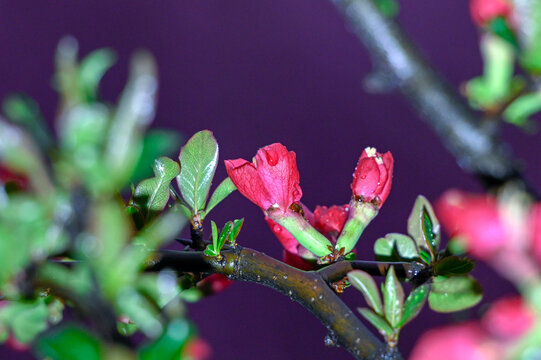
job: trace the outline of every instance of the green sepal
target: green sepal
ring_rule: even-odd
[[[515,35],[513,31],[509,26],[505,18],[500,16],[491,20],[488,24],[488,29],[493,33],[506,41],[510,44],[516,49],[518,48],[518,43]]]
[[[437,312],[453,312],[463,310],[473,306],[480,302],[482,298],[482,289],[478,282],[470,276],[454,276],[448,278],[444,276],[436,276],[433,282],[431,291],[428,299],[430,308]]]
[[[348,279],[351,284],[352,285],[363,294],[364,299],[369,306],[375,313],[379,315],[383,315],[383,309],[381,297],[379,293],[377,285],[373,278],[367,273],[363,271],[359,270],[355,270],[348,273]]]
[[[358,308],[359,313],[368,321],[375,327],[379,330],[383,332],[388,336],[392,336],[393,332],[392,326],[388,323],[386,319],[379,315],[375,313],[372,309],[366,308]]]

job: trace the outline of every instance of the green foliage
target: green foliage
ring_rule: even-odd
[[[375,327],[382,332],[388,337],[393,336],[394,330],[393,328],[383,316],[376,313],[371,309],[367,308],[358,308],[359,313],[368,321]]]
[[[358,290],[363,294],[365,300],[372,310],[378,315],[383,315],[383,311],[382,302],[377,286],[373,278],[367,273],[363,271],[359,270],[355,270],[348,273],[348,279],[351,284]]]
[[[438,312],[453,312],[463,310],[473,306],[480,302],[482,298],[482,290],[478,282],[470,276],[456,276],[452,277],[436,276],[433,282],[431,291],[428,300],[431,309]]]
[[[412,290],[406,300],[403,307],[403,315],[398,326],[401,328],[417,316],[424,305],[429,294],[430,289],[428,284],[424,284]]]
[[[192,336],[193,332],[190,325],[186,320],[180,319],[175,319],[170,322],[160,338],[159,338],[153,342],[142,347],[139,352],[139,360],[173,360],[180,359],[182,350],[188,339]]]
[[[206,130],[197,133],[189,139],[182,149],[179,156],[181,167],[181,172],[177,179],[179,188],[184,199],[191,209],[193,215],[204,209],[206,201],[218,161],[218,145],[211,132]]]
[[[419,252],[415,243],[409,236],[397,233],[391,233],[382,238],[377,239],[374,245],[374,251],[378,259],[382,261],[409,261],[419,257]]]
[[[218,204],[223,200],[231,193],[237,189],[229,177],[228,177],[222,181],[215,190],[210,199],[205,210],[205,216]]]
[[[29,343],[37,335],[47,328],[47,320],[49,315],[49,311],[44,298],[40,298],[35,301],[28,301],[8,302],[8,304],[0,308],[0,324],[12,331],[16,339],[22,343]]]
[[[432,260],[434,260],[439,250],[440,238],[441,240],[440,226],[431,205],[425,197],[419,194],[408,220],[408,233],[415,241],[419,249],[428,252]]]
[[[36,352],[41,356],[57,360],[99,360],[103,359],[103,348],[98,339],[81,328],[72,325],[52,330],[40,337],[36,343],[35,348]]]
[[[404,301],[404,292],[400,283],[395,274],[394,267],[389,268],[384,284],[382,284],[382,290],[384,302],[384,309],[385,317],[391,325],[395,328],[398,326],[402,317],[402,308]]]
[[[443,275],[447,276],[458,275],[465,275],[471,272],[474,268],[475,264],[473,261],[466,258],[460,258],[456,256],[449,256],[440,260],[435,266],[434,271],[436,275]]]
[[[209,256],[216,257],[221,260],[220,252],[227,241],[234,246],[237,237],[242,227],[244,221],[244,217],[243,219],[237,219],[232,222],[228,221],[224,226],[220,232],[218,232],[218,229],[214,221],[211,221],[212,237],[212,244],[209,244],[205,250],[205,254]]]
[[[141,181],[135,189],[133,201],[139,208],[146,217],[156,214],[164,210],[170,197],[170,191],[169,189],[171,181],[180,173],[180,168],[178,163],[166,157],[161,157],[156,159],[153,166],[155,177]]]
[[[169,156],[177,152],[180,147],[183,138],[177,133],[171,130],[155,129],[151,129],[144,135],[141,154],[130,181],[135,184],[145,178],[152,176],[153,172],[152,170],[155,160],[159,157],[164,155]]]

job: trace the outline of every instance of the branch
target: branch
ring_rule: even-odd
[[[372,0],[333,0],[334,4],[344,15],[351,26],[354,33],[364,44],[370,52],[377,67],[376,72],[377,80],[383,83],[378,90],[387,90],[397,86],[437,134],[446,147],[455,157],[460,166],[466,171],[477,176],[488,189],[495,190],[511,180],[521,184],[536,198],[540,197],[528,184],[508,150],[509,146],[500,139],[495,138],[487,129],[482,127],[477,115],[457,92],[451,88],[441,76],[434,72],[394,21],[382,15]]]
[[[203,272],[222,273],[235,280],[255,282],[269,287],[289,297],[303,306],[314,314],[329,331],[329,343],[343,346],[357,359],[401,359],[401,355],[397,352],[388,352],[385,345],[376,338],[338,297],[328,284],[326,279],[342,278],[346,267],[337,264],[329,266],[330,270],[316,272],[312,271],[308,272],[296,269],[270,257],[254,250],[238,247],[234,250],[222,251],[223,260],[219,261],[215,258],[208,257],[201,252],[184,252],[165,250],[158,252],[155,258],[148,264],[147,271],[158,271],[164,269],[171,269],[181,272]],[[361,267],[363,262],[351,262],[352,266]],[[366,262],[373,269],[374,263]]]

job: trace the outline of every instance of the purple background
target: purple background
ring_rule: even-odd
[[[349,200],[351,175],[363,147],[375,146],[381,151],[391,150],[396,160],[393,189],[386,204],[361,241],[358,252],[360,258],[372,258],[372,241],[388,232],[405,232],[406,220],[416,195],[421,193],[434,201],[446,188],[457,187],[477,191],[481,189],[474,179],[464,174],[430,131],[399,95],[369,95],[362,90],[361,81],[371,68],[368,54],[348,29],[329,1],[297,0],[254,0],[144,1],[140,0],[90,1],[0,1],[0,98],[13,91],[26,92],[37,100],[48,120],[55,118],[56,95],[51,86],[54,53],[57,42],[63,35],[71,34],[79,40],[82,54],[104,46],[115,48],[119,56],[118,64],[105,76],[102,92],[106,99],[115,100],[126,78],[129,55],[138,48],[148,48],[157,58],[161,81],[156,126],[176,129],[188,136],[201,129],[211,129],[219,142],[222,160],[241,157],[250,159],[259,147],[279,141],[297,153],[304,203],[310,207],[345,203]],[[189,306],[189,315],[198,325],[201,334],[214,348],[214,359],[249,360],[350,358],[344,350],[324,347],[325,330],[316,319],[299,305],[271,290],[254,284],[236,283],[229,291]],[[425,55],[455,86],[481,72],[476,30],[469,19],[467,1],[403,0],[399,20]],[[236,192],[213,212],[216,223],[244,216],[246,220],[239,242],[280,258],[282,249],[267,228],[260,211]],[[408,326],[401,337],[401,348],[406,355],[425,325],[440,325],[453,317],[435,314],[425,309],[419,320]],[[476,270],[490,300],[514,289],[480,264]],[[513,143],[518,157],[533,160],[531,150],[538,140],[507,126],[504,135]],[[344,298],[353,308],[363,304],[360,294],[350,290]],[[536,184],[541,181],[541,173],[525,168]],[[221,164],[217,172],[217,183],[226,175]],[[1,349],[0,358],[16,356]],[[483,306],[470,312],[476,315]]]

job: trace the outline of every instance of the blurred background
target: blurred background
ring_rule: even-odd
[[[302,200],[307,206],[342,204],[349,202],[351,177],[357,160],[364,146],[376,146],[380,152],[391,150],[395,158],[395,172],[391,194],[375,221],[370,225],[358,246],[359,259],[373,259],[373,241],[389,232],[405,232],[407,218],[416,196],[421,193],[433,201],[446,189],[456,187],[472,191],[482,191],[475,179],[463,173],[454,160],[400,95],[371,95],[362,90],[362,80],[372,69],[368,54],[329,1],[248,0],[150,1],[135,0],[91,1],[72,0],[49,2],[0,1],[0,99],[13,92],[23,92],[36,99],[50,124],[55,117],[57,97],[52,87],[55,48],[62,36],[70,34],[79,41],[81,56],[97,48],[110,47],[118,53],[117,64],[106,74],[100,92],[107,101],[115,101],[126,80],[130,54],[141,48],[148,49],[156,58],[160,71],[159,99],[155,127],[178,130],[186,139],[200,129],[211,129],[220,145],[220,160],[242,157],[249,160],[260,147],[279,141],[296,152],[304,196]],[[325,328],[309,312],[280,294],[256,284],[236,283],[226,291],[189,306],[189,317],[196,322],[200,333],[213,347],[213,359],[249,360],[350,358],[344,350],[324,347]],[[469,17],[467,1],[402,0],[398,21],[429,60],[455,87],[482,72],[477,31]],[[235,192],[214,211],[212,217],[218,224],[242,216],[246,220],[238,242],[281,259],[283,249],[268,228],[259,209]],[[508,125],[503,128],[504,136],[513,146],[515,155],[524,161],[525,171],[534,184],[541,184],[541,169],[534,149],[540,138]],[[401,335],[400,348],[406,356],[424,329],[448,322],[451,316],[458,319],[479,314],[484,309],[482,304],[464,313],[449,315],[436,314],[427,309]],[[485,303],[514,289],[479,262],[474,274],[485,288]],[[353,308],[363,305],[362,294],[350,290],[343,298]],[[1,349],[0,358],[31,358],[29,354],[8,352]],[[226,176],[222,162],[217,170],[216,183]]]

